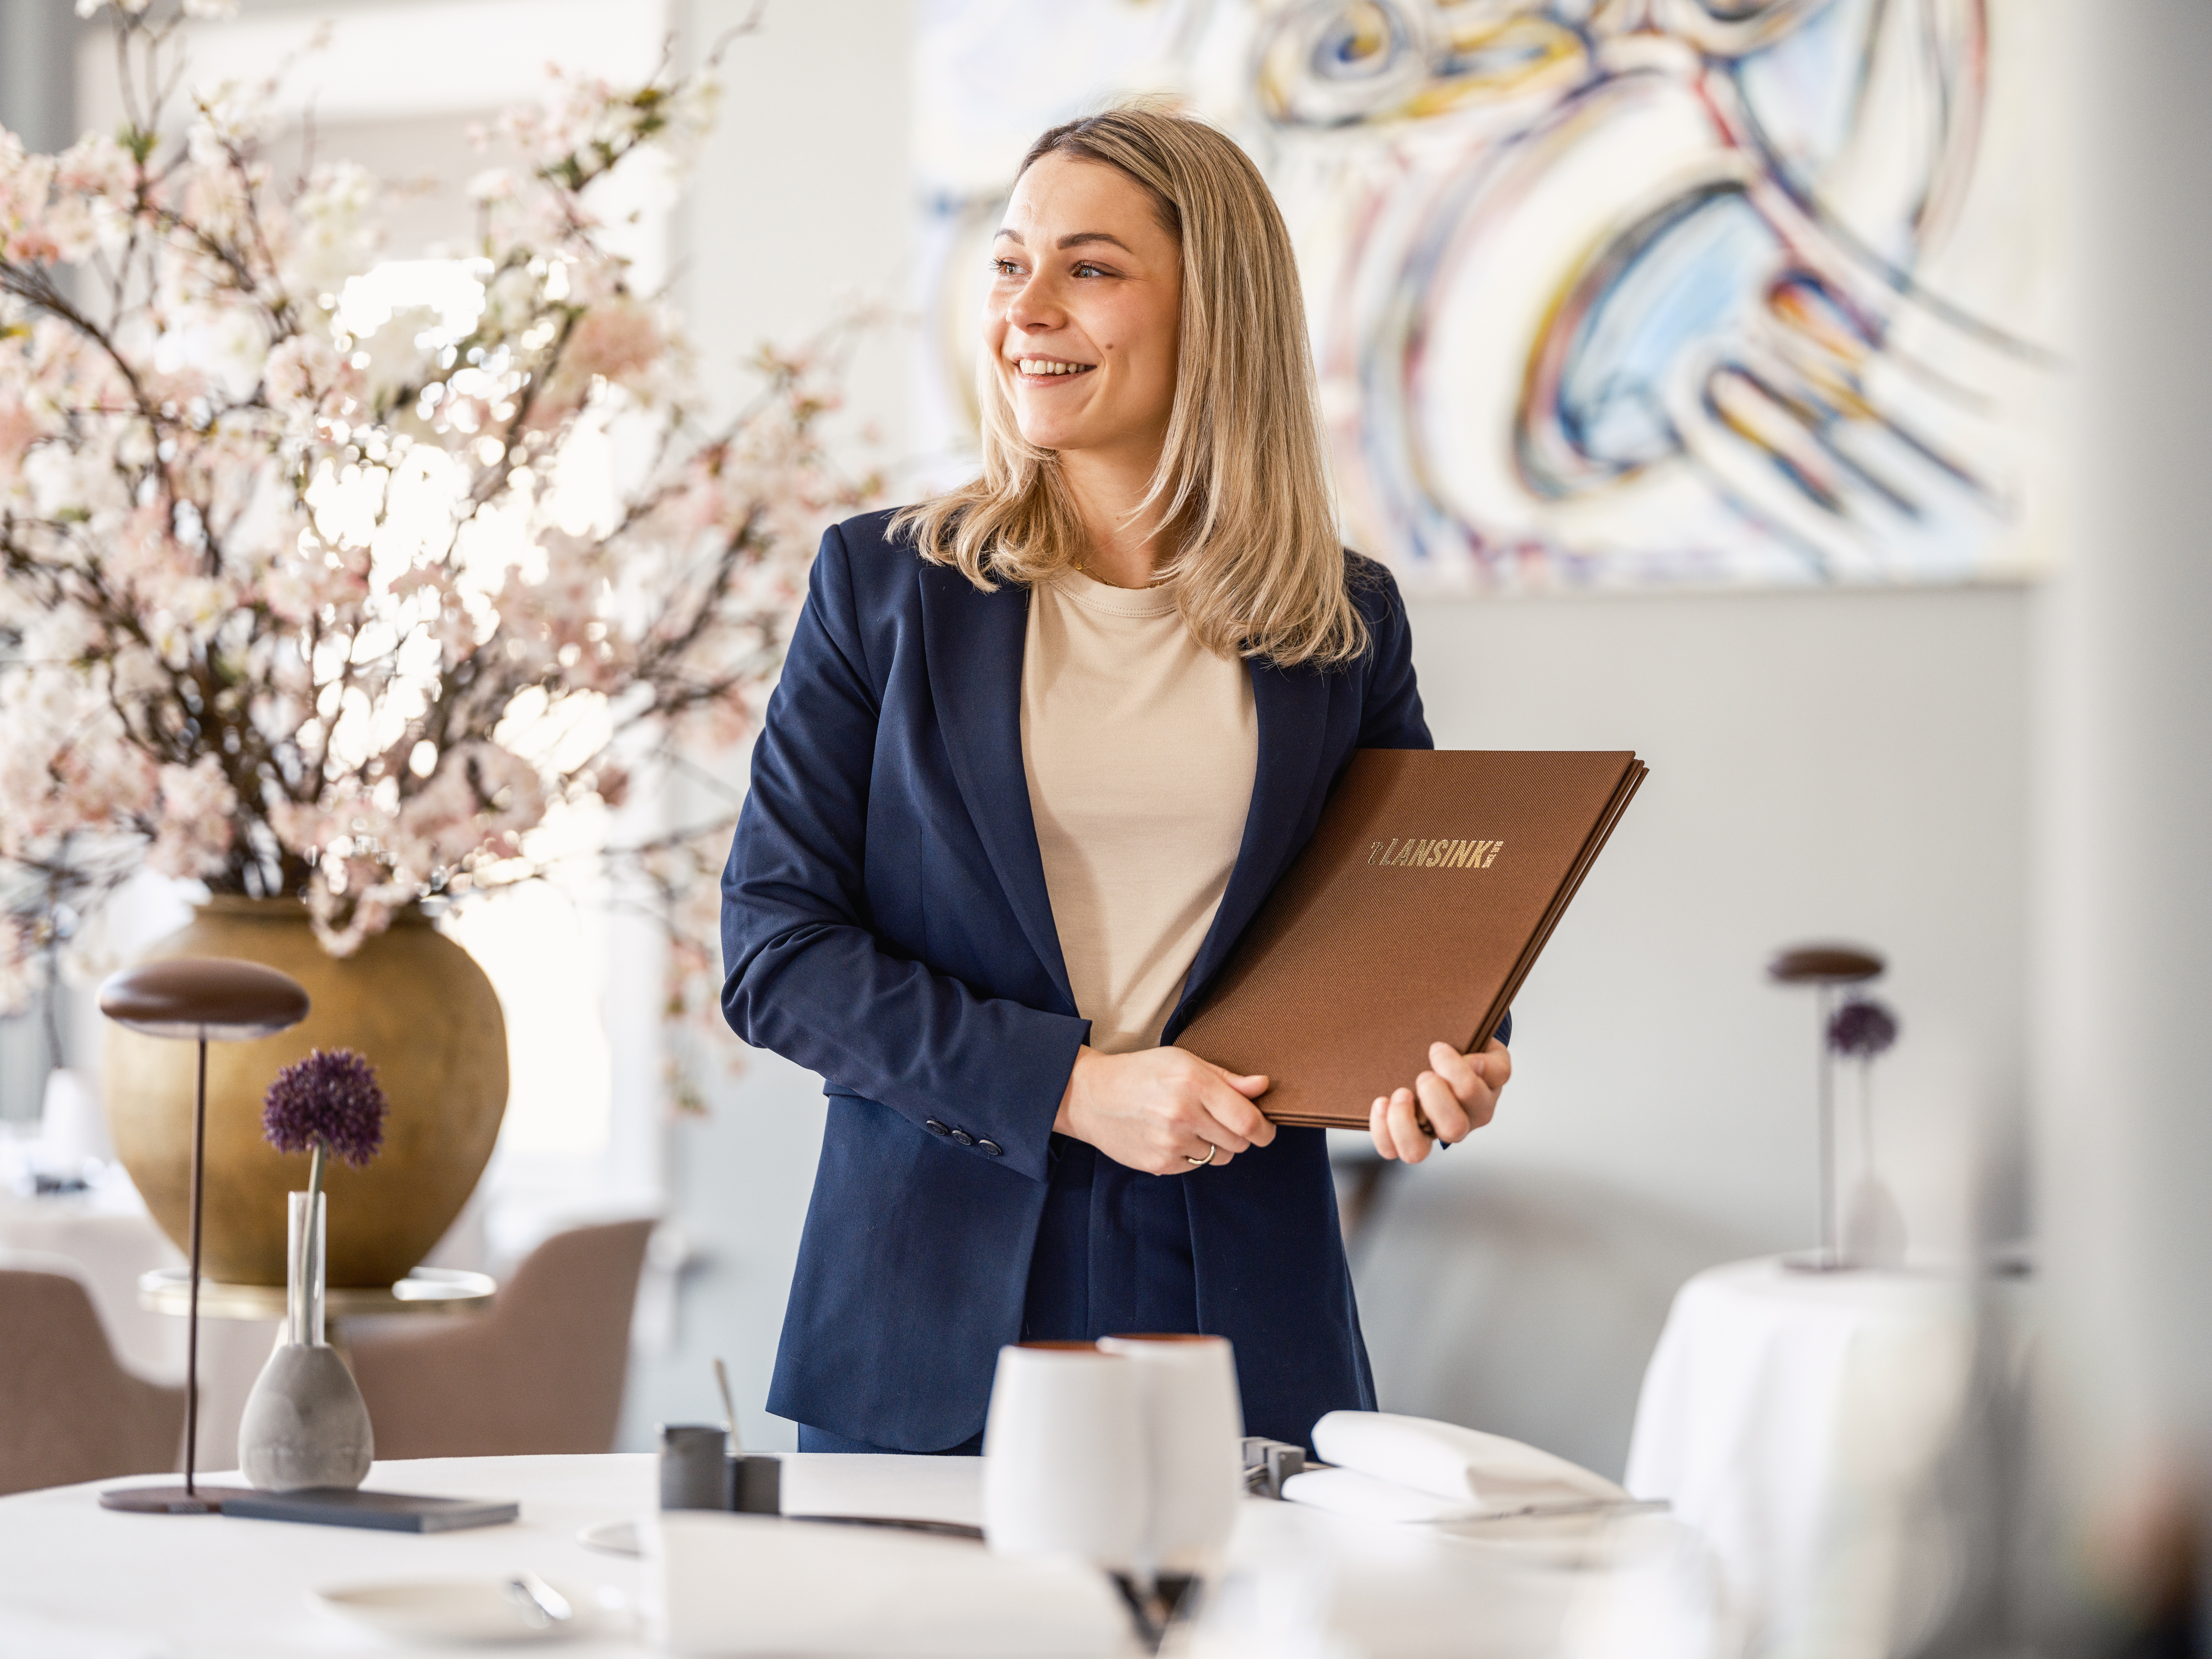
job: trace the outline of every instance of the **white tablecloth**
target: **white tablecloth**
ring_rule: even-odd
[[[537,1571],[551,1581],[639,1595],[644,1564],[588,1550],[575,1540],[579,1528],[645,1513],[654,1499],[654,1460],[648,1455],[380,1462],[369,1485],[426,1493],[518,1498],[518,1524],[428,1537],[213,1517],[139,1516],[100,1510],[94,1486],[63,1488],[0,1499],[0,1654],[60,1659],[270,1659],[380,1650],[380,1644],[307,1606],[306,1591],[326,1583]],[[1709,1565],[1688,1533],[1664,1517],[1582,1518],[1476,1528],[1470,1536],[1345,1520],[1295,1505],[1250,1500],[1241,1513],[1231,1571],[1189,1650],[1215,1659],[1353,1659],[1353,1656],[1638,1656],[1638,1659],[1725,1659],[1713,1617]],[[785,1459],[787,1509],[965,1521],[979,1519],[980,1459],[797,1455]],[[576,1638],[558,1650],[578,1659],[647,1652],[640,1636]],[[483,1649],[410,1649],[481,1656]]]
[[[1992,1444],[2006,1402],[2017,1397],[2022,1286],[1902,1273],[1800,1273],[1770,1258],[1721,1267],[1695,1277],[1680,1291],[1644,1380],[1625,1482],[1638,1497],[1672,1499],[1675,1516],[1700,1533],[1715,1552],[1754,1654],[1885,1656],[1914,1651],[1950,1620],[1968,1616],[1987,1586]]]

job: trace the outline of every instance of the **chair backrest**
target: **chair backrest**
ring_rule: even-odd
[[[64,1273],[0,1267],[0,1494],[134,1474],[173,1472],[180,1465],[185,1391],[142,1380],[118,1364],[84,1285]]]
[[[1443,1180],[1402,1177],[1386,1182],[1364,1229],[1352,1266],[1359,1316],[1382,1409],[1474,1426],[1536,1445],[1615,1479],[1624,1471],[1642,1378],[1678,1286],[1698,1269],[1747,1254],[1743,1243],[1705,1221],[1589,1180],[1536,1169],[1479,1164]]]
[[[612,1449],[627,1370],[630,1316],[652,1221],[642,1219],[577,1229],[550,1237],[520,1264],[487,1314],[438,1321],[434,1328],[390,1329],[363,1336],[351,1346],[352,1367],[370,1412],[378,1458],[604,1452]]]

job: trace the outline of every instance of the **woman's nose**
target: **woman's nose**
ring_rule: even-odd
[[[1044,273],[1035,273],[1006,299],[1006,314],[1009,324],[1024,330],[1047,331],[1060,326],[1065,320],[1065,313],[1051,281]]]

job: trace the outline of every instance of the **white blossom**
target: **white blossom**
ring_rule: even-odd
[[[386,409],[401,392],[418,386],[428,378],[433,350],[425,339],[434,337],[442,320],[438,312],[428,307],[412,307],[396,312],[357,348],[352,362],[362,378],[369,406],[375,410]]]
[[[310,306],[342,292],[348,279],[370,268],[378,239],[370,215],[379,195],[375,180],[365,168],[347,162],[319,166],[292,209],[293,241],[283,262],[282,274],[286,289]]]

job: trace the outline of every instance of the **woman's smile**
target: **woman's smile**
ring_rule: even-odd
[[[1095,368],[1095,364],[1039,356],[1024,356],[1013,358],[1018,382],[1026,387],[1056,387],[1069,384]]]

